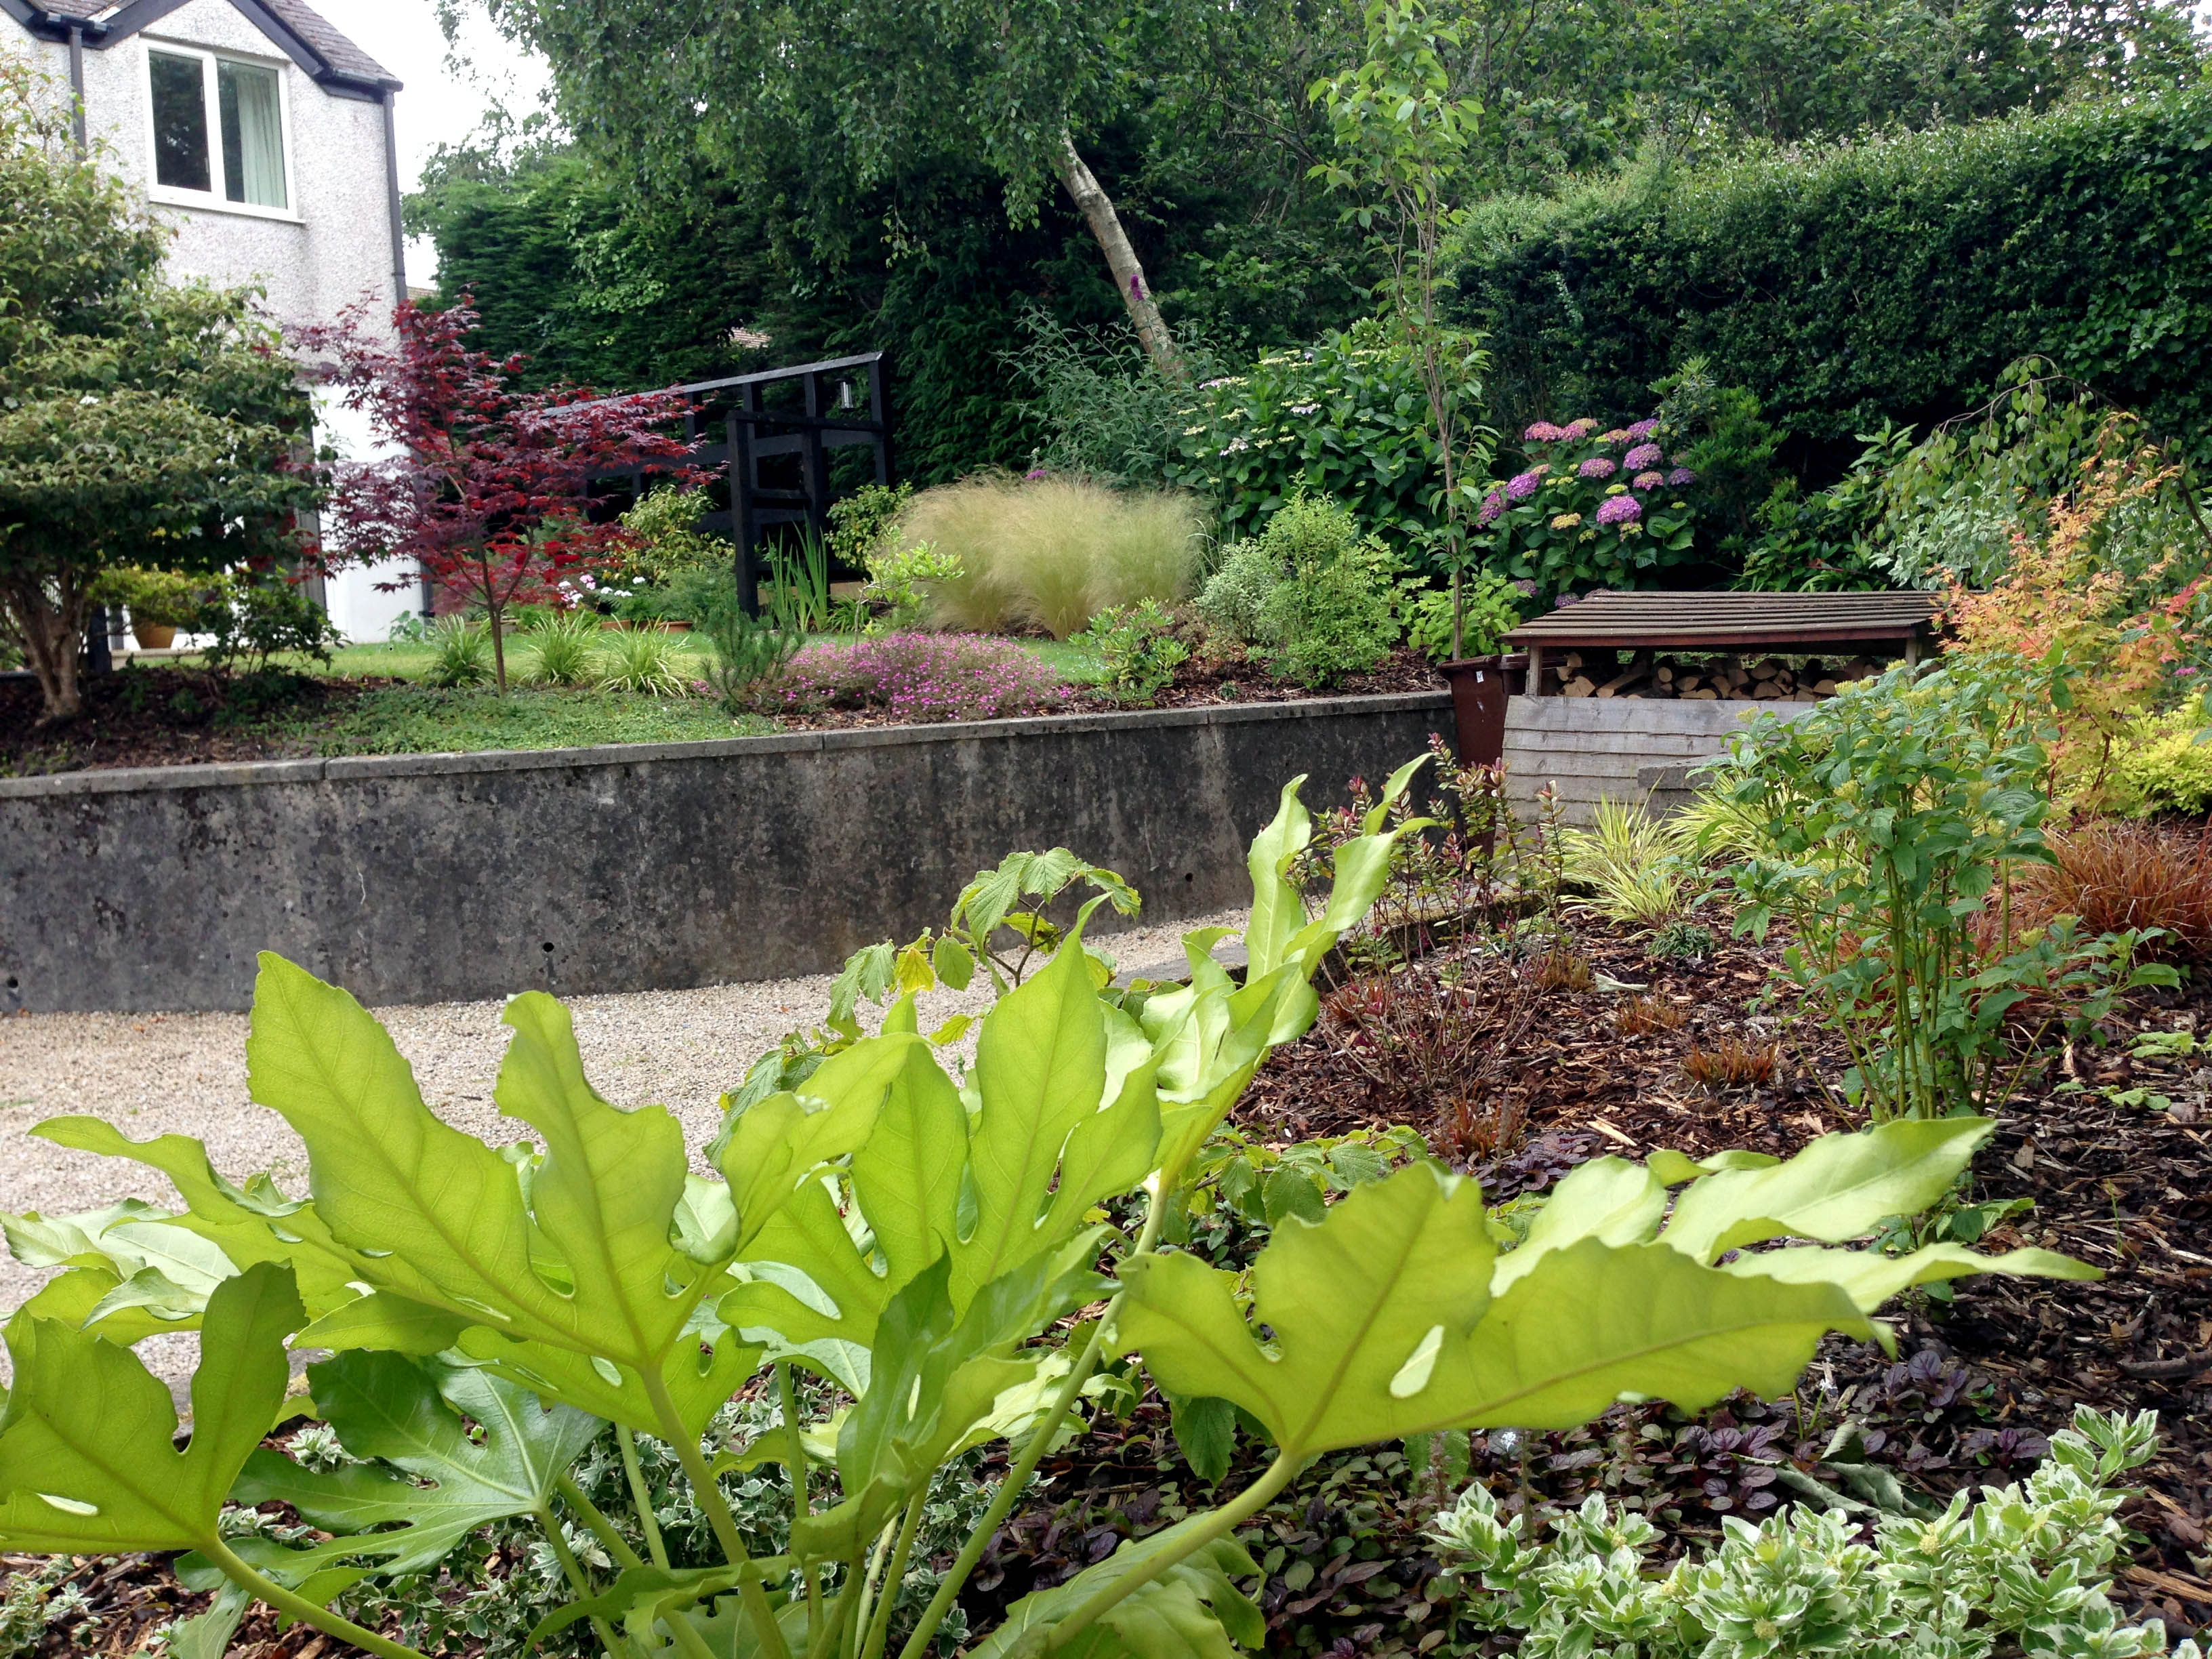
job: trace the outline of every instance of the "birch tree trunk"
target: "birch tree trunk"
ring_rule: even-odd
[[[1103,252],[1144,349],[1158,370],[1172,380],[1182,378],[1183,366],[1173,338],[1166,326],[1112,202],[1075,148],[1070,134],[1063,128],[1054,152],[1054,162],[1064,188],[1085,220]]]

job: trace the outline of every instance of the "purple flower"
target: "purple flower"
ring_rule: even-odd
[[[1542,469],[1539,468],[1522,472],[1507,482],[1504,493],[1509,501],[1524,501],[1533,495],[1541,484],[1544,476]]]
[[[1596,479],[1609,477],[1618,470],[1616,463],[1607,458],[1594,456],[1583,460],[1577,469],[1577,476],[1585,479]]]
[[[1656,471],[1645,471],[1637,474],[1632,481],[1634,487],[1639,489],[1651,489],[1658,487],[1665,482],[1663,475]]]
[[[1641,517],[1641,505],[1632,495],[1622,495],[1611,497],[1600,504],[1595,514],[1595,522],[1601,526],[1614,526],[1632,523]]]
[[[1601,443],[1617,446],[1633,442],[1631,434],[1625,429],[1617,428],[1601,434],[1598,440]]]
[[[1072,695],[1040,659],[1011,641],[970,636],[904,633],[850,642],[826,642],[805,647],[796,655],[772,689],[784,709],[797,713],[825,708],[880,708],[908,723],[983,719],[1040,713],[1066,703]]]
[[[1547,421],[1539,421],[1528,427],[1523,433],[1523,442],[1552,442],[1562,441],[1568,435],[1565,429]]]
[[[1694,483],[1697,475],[1689,469],[1677,466],[1666,475],[1665,482],[1668,484],[1678,487]]]
[[[1476,521],[1478,525],[1486,526],[1495,521],[1504,509],[1505,502],[1502,492],[1493,490],[1484,500],[1479,510]]]
[[[1656,444],[1644,443],[1630,450],[1623,459],[1623,465],[1632,470],[1647,470],[1659,465],[1663,459],[1660,447]]]
[[[1632,439],[1640,441],[1650,438],[1657,429],[1659,422],[1656,418],[1647,418],[1633,423],[1625,430]]]
[[[1589,436],[1598,430],[1598,422],[1591,417],[1580,417],[1568,424],[1564,430],[1564,436],[1570,440],[1578,440]]]
[[[1517,579],[1508,584],[1517,593],[1523,597],[1534,597],[1538,591],[1536,583],[1532,579]]]

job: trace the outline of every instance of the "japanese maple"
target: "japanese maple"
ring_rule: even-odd
[[[668,428],[682,405],[672,391],[599,398],[589,388],[557,385],[530,392],[516,383],[524,357],[495,358],[467,343],[478,319],[467,297],[442,311],[407,301],[392,311],[390,339],[371,330],[366,302],[349,307],[335,324],[299,330],[297,343],[325,359],[320,374],[349,408],[365,413],[390,453],[384,459],[340,465],[333,474],[328,515],[339,532],[337,558],[413,558],[447,599],[483,609],[490,627],[499,689],[507,690],[503,637],[505,615],[515,605],[573,602],[563,580],[581,576],[626,546],[629,535],[617,522],[593,523],[586,514],[592,480],[647,462],[680,466],[689,451]]]

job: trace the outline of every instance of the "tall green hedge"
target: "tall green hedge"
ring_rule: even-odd
[[[1478,208],[1458,253],[1459,306],[1492,333],[1504,423],[1550,415],[1624,417],[1648,409],[1650,381],[1701,353],[1725,380],[1750,386],[1808,447],[1839,459],[1884,416],[1921,422],[1949,416],[1982,400],[2007,362],[2040,352],[2205,459],[2212,459],[2212,90],[2191,89],[2129,102],[2105,101],[1708,171],[1626,179],[1556,199],[1509,198]]]

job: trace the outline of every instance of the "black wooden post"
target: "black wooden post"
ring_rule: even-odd
[[[757,545],[760,529],[756,514],[751,423],[741,413],[758,409],[758,388],[750,386],[742,388],[739,405],[726,417],[726,471],[730,489],[734,556],[734,573],[741,609],[747,616],[758,617]]]
[[[826,536],[829,490],[825,447],[820,422],[824,414],[822,374],[811,372],[804,378],[804,411],[808,419],[804,435],[805,486],[808,504],[808,521],[816,536]]]
[[[874,447],[876,483],[889,487],[892,475],[892,455],[889,379],[887,360],[879,355],[868,367],[869,410],[872,420],[880,427],[879,441]]]

